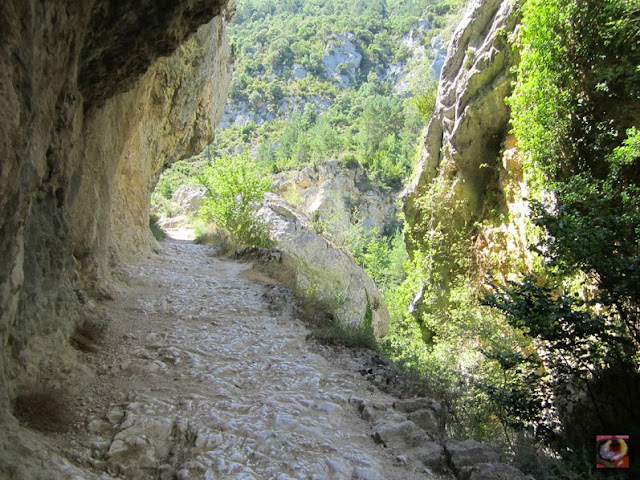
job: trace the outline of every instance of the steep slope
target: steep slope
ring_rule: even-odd
[[[226,25],[235,7],[234,1],[202,0],[187,2],[145,2],[99,0],[91,2],[4,2],[0,8],[0,106],[7,114],[0,118],[2,171],[0,178],[0,353],[0,420],[12,422],[10,403],[20,391],[32,388],[46,376],[55,386],[62,370],[70,381],[75,374],[75,358],[67,339],[79,321],[76,306],[104,289],[114,263],[130,255],[149,252],[151,242],[146,224],[150,191],[163,164],[195,153],[213,138],[213,125],[219,120],[231,75]]]
[[[242,0],[229,32],[236,52],[235,71],[229,97],[216,139],[201,160],[212,161],[218,156],[249,151],[260,166],[282,176],[306,170],[330,170],[328,177],[342,177],[335,185],[317,175],[304,175],[303,184],[313,183],[317,196],[295,182],[280,183],[278,192],[299,200],[295,205],[326,225],[336,216],[355,223],[359,220],[352,210],[362,202],[362,210],[374,209],[376,215],[362,214],[368,226],[373,221],[380,232],[391,233],[397,226],[397,193],[408,175],[415,153],[415,144],[424,123],[420,111],[431,108],[438,76],[446,53],[443,47],[451,33],[451,26],[459,17],[458,9],[466,0],[354,2],[344,0],[292,2]],[[165,205],[179,184],[178,178],[169,172],[162,177],[153,202],[170,214],[172,208]],[[338,191],[355,172],[357,183],[342,194]]]

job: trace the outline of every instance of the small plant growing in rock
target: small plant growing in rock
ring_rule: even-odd
[[[475,61],[476,57],[476,49],[474,48],[469,48],[465,53],[464,67],[468,70],[472,67]]]

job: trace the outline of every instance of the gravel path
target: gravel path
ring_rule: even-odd
[[[420,465],[397,457],[371,439],[371,425],[360,417],[357,404],[363,400],[390,406],[394,399],[374,389],[358,372],[354,359],[348,352],[336,353],[307,342],[307,328],[291,314],[290,299],[281,296],[279,307],[263,295],[271,287],[252,273],[250,264],[217,258],[213,247],[195,245],[185,239],[185,231],[178,231],[158,249],[158,254],[127,267],[121,278],[126,286],[115,298],[93,308],[111,319],[105,343],[97,353],[89,354],[98,374],[97,381],[88,381],[78,426],[82,431],[65,434],[65,455],[87,475],[74,476],[79,470],[71,467],[68,478],[187,479],[396,479],[431,478]]]

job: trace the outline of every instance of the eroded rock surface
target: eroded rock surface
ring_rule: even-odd
[[[300,210],[322,225],[327,234],[337,238],[349,231],[350,224],[359,224],[368,229],[376,228],[381,232],[398,222],[398,199],[393,195],[370,186],[364,170],[361,166],[348,168],[335,161],[331,161],[316,167],[308,167],[296,172],[285,172],[275,176],[274,185],[274,192],[282,196]]]
[[[355,35],[349,31],[338,35],[329,41],[323,54],[322,61],[328,76],[335,78],[340,86],[345,87],[350,86],[352,81],[355,80],[362,59],[362,55],[358,50],[355,44]]]
[[[362,364],[347,351],[335,351],[306,342],[307,328],[289,312],[290,298],[272,285],[255,281],[251,265],[217,258],[215,248],[174,241],[165,244],[154,259],[140,259],[122,272],[123,286],[110,301],[89,307],[94,315],[111,319],[105,342],[86,357],[95,367],[95,377],[86,376],[80,392],[67,400],[76,406],[71,431],[42,439],[25,452],[26,457],[7,457],[3,467],[17,480],[82,478],[99,479],[383,479],[392,480],[452,478],[429,473],[421,462],[410,459],[397,459],[392,450],[374,442],[368,422],[359,418],[358,409],[363,402],[390,407],[396,399],[377,390],[358,372]],[[270,297],[283,295],[281,305]]]
[[[510,70],[517,60],[517,55],[508,44],[508,35],[516,28],[520,3],[509,0],[473,0],[470,5],[449,46],[446,60],[441,73],[436,110],[425,132],[424,146],[413,182],[408,188],[404,208],[407,220],[411,225],[419,225],[424,214],[419,208],[419,199],[437,177],[444,177],[451,186],[451,204],[462,206],[455,211],[460,224],[482,218],[485,196],[497,182],[496,162],[508,130],[509,111],[503,99],[510,94],[512,79]]]
[[[93,0],[84,2],[24,0],[0,3],[0,108],[5,113],[0,119],[0,286],[0,421],[14,422],[10,414],[10,403],[20,392],[35,388],[45,375],[54,385],[82,373],[67,339],[81,319],[77,309],[86,298],[106,296],[110,273],[118,260],[149,252],[153,244],[148,231],[149,194],[162,165],[196,152],[213,137],[213,126],[221,116],[231,74],[231,55],[225,27],[236,6],[233,0],[196,0],[180,2]]]
[[[339,249],[322,236],[315,233],[311,221],[308,217],[274,194],[267,194],[260,214],[270,225],[270,235],[277,243],[277,248],[283,251],[292,268],[290,284],[299,295],[311,297],[325,304],[342,322],[352,325],[365,325],[369,322],[377,337],[387,333],[389,322],[389,312],[376,286],[363,269],[359,267],[348,253]]]
[[[206,196],[206,188],[202,185],[188,184],[184,184],[175,191],[172,197],[172,207],[176,208],[180,214],[184,214],[193,216],[197,215],[199,209],[202,203],[202,201]]]

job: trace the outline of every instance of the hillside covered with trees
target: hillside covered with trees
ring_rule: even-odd
[[[218,127],[216,140],[206,154],[216,156],[239,153],[249,148],[260,166],[272,172],[298,169],[337,158],[347,166],[363,165],[373,185],[398,191],[409,174],[415,155],[417,137],[434,106],[437,77],[443,61],[453,19],[458,17],[462,0],[404,1],[304,1],[247,0],[239,2],[230,31],[236,58],[233,78],[223,121]],[[179,183],[165,176],[158,185],[161,192],[169,197]]]

